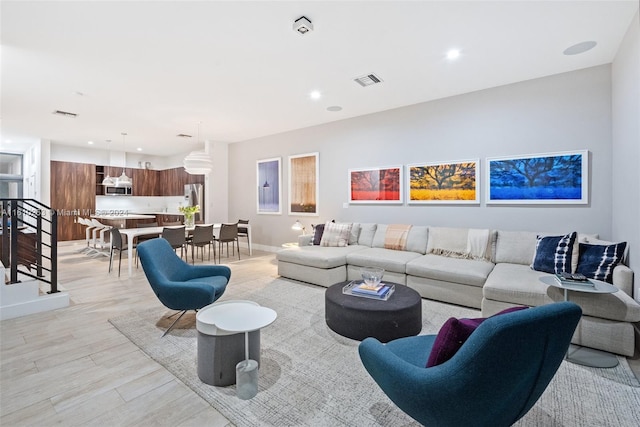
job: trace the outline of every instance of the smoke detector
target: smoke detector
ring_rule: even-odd
[[[308,19],[304,16],[302,16],[294,21],[293,25],[293,29],[299,33],[303,35],[313,30],[313,26],[310,20]]]

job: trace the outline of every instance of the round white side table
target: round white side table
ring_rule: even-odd
[[[251,332],[256,331],[273,323],[277,317],[277,313],[272,309],[263,307],[252,301],[233,300],[211,304],[201,309],[196,316],[196,326],[199,332],[209,335],[222,335],[244,333],[245,343],[245,360],[239,362],[236,366],[236,386],[238,398],[249,399],[257,395],[258,385],[258,362],[249,358],[249,336]]]

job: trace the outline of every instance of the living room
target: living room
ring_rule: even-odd
[[[640,171],[635,164],[639,158],[638,119],[639,20],[636,1],[635,10],[620,32],[619,44],[609,58],[585,67],[573,66],[571,71],[541,75],[522,81],[513,81],[467,93],[463,90],[438,99],[401,105],[361,116],[332,119],[269,135],[257,136],[226,145],[216,144],[214,151],[228,159],[209,179],[211,184],[224,187],[220,195],[217,222],[246,217],[252,223],[255,248],[267,252],[275,251],[285,243],[296,241],[299,233],[290,227],[298,219],[310,233],[311,225],[333,220],[344,222],[399,223],[430,226],[483,228],[563,233],[574,231],[597,234],[601,239],[629,242],[628,265],[636,271],[640,270],[640,228],[636,219],[640,216]],[[349,203],[349,170],[439,161],[458,161],[477,158],[480,167],[479,202],[475,204],[367,204]],[[588,203],[575,205],[557,204],[487,204],[487,159],[509,156],[581,151],[587,149],[589,169]],[[288,214],[289,156],[318,152],[319,164],[319,186],[317,216]],[[281,215],[257,214],[256,162],[279,157],[282,167]],[[83,272],[75,271],[67,280],[75,286],[77,303],[93,299],[78,286]],[[362,72],[377,72],[386,80],[380,85],[393,86],[382,62]],[[633,297],[640,302],[640,284],[637,273],[634,279]],[[140,297],[149,299],[147,306],[155,302],[149,290],[136,290]],[[383,87],[359,87],[351,81],[357,90],[368,91],[366,97]],[[104,277],[98,280],[104,287],[102,296],[113,277]],[[145,285],[139,272],[133,282],[141,287]],[[95,325],[100,332],[110,326],[96,321]],[[464,54],[459,63],[447,65],[449,70],[464,64]],[[318,25],[312,34],[299,37],[312,37],[322,33]],[[588,34],[576,35],[576,43],[589,38]],[[569,43],[554,48],[560,56]],[[125,299],[123,283],[114,285]],[[568,61],[581,60],[578,56],[562,58]],[[73,314],[61,314],[70,323]],[[262,274],[273,274],[273,270],[261,269]],[[322,102],[321,109],[334,105]]]

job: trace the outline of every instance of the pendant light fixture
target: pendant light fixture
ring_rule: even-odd
[[[131,185],[132,183],[131,179],[127,176],[125,172],[126,162],[125,138],[127,134],[128,133],[124,133],[124,132],[120,134],[123,136],[123,168],[122,173],[117,179],[118,186],[119,185]]]
[[[107,170],[107,174],[105,178],[103,179],[101,184],[104,186],[114,186],[115,184],[114,178],[110,177],[109,173],[108,172],[108,168],[106,168]],[[111,144],[111,140],[107,140],[108,148],[108,154],[110,160],[111,152],[110,148]]]
[[[212,168],[212,163],[209,154],[206,149],[206,143],[204,151],[194,151],[185,157],[183,164],[186,172],[190,174],[194,174],[198,175],[210,173]],[[200,126],[201,122],[198,125],[198,137],[197,142],[199,143]]]

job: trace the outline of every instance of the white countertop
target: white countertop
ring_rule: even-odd
[[[139,211],[141,212],[135,211],[131,211],[135,214],[139,214],[156,215],[172,215],[183,216],[184,214],[180,212],[171,212],[159,211],[145,212]]]
[[[132,214],[125,214],[121,215],[93,215],[90,217],[105,220],[125,220],[132,219],[130,220],[137,219],[155,219],[155,215]]]

